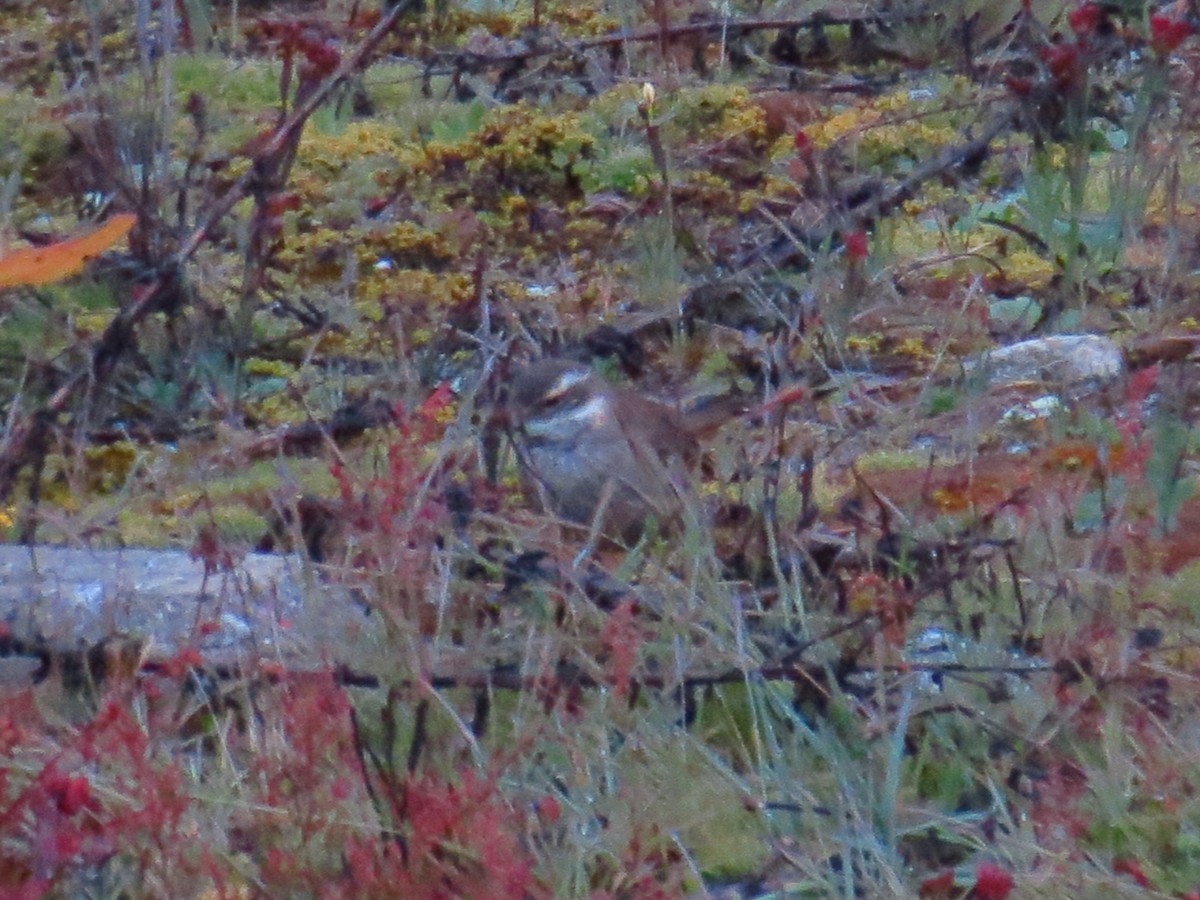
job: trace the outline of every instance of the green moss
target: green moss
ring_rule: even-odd
[[[13,172],[36,173],[61,161],[67,146],[69,135],[60,123],[42,115],[43,103],[25,92],[0,88],[0,179],[9,177]]]
[[[749,142],[764,154],[767,150],[765,116],[761,106],[753,102],[751,92],[745,86],[728,84],[711,84],[700,87],[676,92],[669,98],[667,118],[669,125],[668,133],[676,140],[723,141],[737,140]]]
[[[768,850],[762,836],[762,822],[753,808],[752,800],[737,789],[735,781],[714,766],[710,756],[695,749],[690,741],[648,735],[641,741],[638,753],[628,753],[621,768],[623,787],[621,804],[604,804],[615,827],[644,830],[656,824],[664,836],[671,833],[692,854],[702,873],[709,879],[734,879],[758,872]]]
[[[171,69],[177,92],[176,96],[183,102],[194,92],[203,98],[212,111],[226,112],[243,111],[258,112],[276,107],[279,102],[279,63],[270,60],[252,59],[234,60],[224,55],[200,53],[176,54],[172,59]]]

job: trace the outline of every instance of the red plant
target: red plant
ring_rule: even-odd
[[[979,864],[976,870],[976,880],[969,896],[975,900],[1003,900],[1008,896],[1012,889],[1014,881],[1012,875],[1006,870],[994,863],[986,862]]]
[[[937,900],[954,896],[956,885],[955,871],[947,869],[939,874],[923,881],[919,888],[918,896],[930,900]]]
[[[465,770],[454,781],[432,776],[410,776],[398,785],[392,800],[399,816],[400,832],[394,840],[367,832],[348,837],[344,846],[342,873],[324,882],[324,896],[403,897],[415,900],[448,900],[459,897],[485,897],[510,900],[547,896],[533,875],[528,851],[519,840],[524,824],[523,816],[508,803],[499,790],[497,777]],[[277,889],[304,888],[295,878],[273,884]],[[278,867],[286,860],[283,853],[276,853],[271,865]]]
[[[392,783],[371,786],[392,822],[385,826],[366,813],[371,807],[348,696],[327,672],[288,676],[274,689],[261,728],[272,737],[247,760],[249,797],[230,830],[240,852],[258,861],[255,880],[269,896],[314,895],[324,897],[404,897],[416,900],[449,900],[456,897],[536,898],[545,895],[532,873],[532,859],[520,841],[526,813],[513,807],[500,790],[498,775],[467,770],[452,778],[411,775]],[[217,886],[229,879],[218,856],[202,851],[196,863]],[[69,780],[60,780],[57,796],[88,801]],[[186,848],[187,842],[178,838],[175,847]]]
[[[1022,76],[1006,75],[1004,81],[1006,87],[1014,94],[1020,97],[1027,97],[1032,93],[1033,87],[1033,83],[1032,79]]]
[[[1042,846],[1055,851],[1072,845],[1086,834],[1091,823],[1087,814],[1079,807],[1087,789],[1087,776],[1080,768],[1069,761],[1064,760],[1053,764],[1034,784],[1031,790],[1032,802],[1029,813],[1036,834]]]
[[[410,830],[409,852],[414,859],[422,856],[435,869],[443,868],[445,848],[450,844],[458,848],[469,848],[470,854],[463,855],[478,862],[469,865],[465,860],[455,866],[457,879],[464,888],[461,896],[523,897],[534,885],[529,862],[519,843],[514,812],[500,795],[495,775],[482,777],[467,769],[458,786],[427,777],[412,779],[406,784],[405,801]]]
[[[56,748],[36,775],[20,787],[15,770],[0,769],[0,889],[19,891],[26,896],[39,896],[39,886],[48,888],[77,871],[94,869],[118,854],[144,878],[169,872],[186,877],[193,869],[185,854],[190,844],[180,832],[189,802],[182,789],[182,777],[176,763],[160,760],[147,730],[131,714],[127,696],[111,696],[87,725]],[[25,723],[26,754],[46,751],[50,727],[36,716]]]
[[[1161,14],[1155,14],[1150,17],[1149,24],[1150,34],[1149,43],[1152,50],[1159,56],[1165,56],[1176,50],[1193,32],[1192,26],[1188,21]]]
[[[865,260],[869,254],[869,245],[868,238],[865,232],[861,229],[845,235],[844,242],[846,254],[848,259],[854,262],[859,262]]]
[[[1041,60],[1046,66],[1058,90],[1066,92],[1079,88],[1083,83],[1085,67],[1079,45],[1071,41],[1048,45],[1040,51]]]
[[[1157,383],[1160,372],[1159,366],[1155,365],[1146,368],[1132,375],[1128,382],[1125,393],[1125,409],[1117,415],[1116,426],[1120,439],[1109,451],[1108,466],[1111,472],[1131,478],[1143,478],[1145,465],[1154,450],[1145,433],[1144,408]]]
[[[1130,876],[1139,887],[1150,889],[1152,886],[1150,880],[1145,874],[1139,862],[1130,858],[1119,858],[1113,861],[1113,871],[1118,874],[1125,874]]]
[[[618,605],[605,622],[601,637],[607,650],[610,664],[609,675],[617,696],[622,698],[627,695],[637,660],[638,648],[642,642],[637,623],[634,603],[632,599],[626,598]]]
[[[260,19],[250,30],[250,38],[259,38],[275,46],[277,52],[283,63],[281,74],[281,96],[288,96],[297,57],[301,60],[297,89],[297,97],[306,94],[321,80],[336,70],[341,60],[341,55],[332,39],[328,36],[326,24],[321,21]]]
[[[439,520],[442,506],[426,496],[418,508],[413,509],[414,498],[428,494],[421,489],[430,471],[419,463],[420,453],[438,443],[445,428],[445,420],[452,408],[453,394],[447,383],[436,388],[412,414],[407,413],[402,404],[396,404],[392,417],[399,437],[388,447],[388,469],[383,477],[369,480],[361,493],[344,467],[336,463],[331,466],[331,473],[337,482],[343,505],[348,512],[358,513],[358,527],[377,530],[386,535],[394,534],[395,517],[402,513],[410,515],[415,521],[427,523]]]
[[[383,603],[390,615],[419,618],[422,587],[426,582],[431,556],[437,545],[437,533],[447,514],[440,481],[451,462],[422,461],[421,456],[440,442],[453,401],[453,393],[445,383],[434,390],[412,414],[397,403],[392,416],[397,435],[387,450],[387,468],[384,475],[359,481],[339,462],[329,468],[340,490],[340,518],[351,533],[371,539],[358,542],[359,552],[353,562],[360,567],[373,567],[387,572],[394,595],[403,601],[398,605]]]
[[[847,591],[851,611],[857,613],[873,612],[877,616],[883,637],[891,646],[902,646],[906,640],[908,624],[916,607],[916,598],[897,581],[888,580],[874,573],[866,573],[858,576],[852,580]]]
[[[1083,39],[1095,34],[1105,16],[1104,9],[1097,3],[1088,1],[1072,10],[1068,16],[1068,24],[1077,37]]]

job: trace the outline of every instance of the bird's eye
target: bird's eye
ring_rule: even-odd
[[[552,393],[548,393],[538,398],[535,404],[535,408],[541,412],[551,409],[561,404],[562,398],[562,394]]]

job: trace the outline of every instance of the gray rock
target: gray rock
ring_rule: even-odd
[[[987,373],[989,381],[993,386],[1030,382],[1043,382],[1055,385],[1071,385],[1086,381],[1109,381],[1124,372],[1124,359],[1121,349],[1111,340],[1103,335],[1080,335],[1056,335],[1026,340],[994,350],[979,360],[968,363],[968,372],[982,368]]]

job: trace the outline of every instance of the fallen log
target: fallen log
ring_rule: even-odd
[[[297,556],[250,554],[222,571],[212,571],[186,551],[138,549],[79,549],[50,546],[0,545],[0,655],[48,658],[83,654],[118,639],[135,641],[142,665],[160,665],[185,650],[194,650],[199,668],[231,672],[273,661],[289,669],[311,669],[358,658],[379,631],[376,617],[369,616],[346,587],[320,581],[314,566]]]

